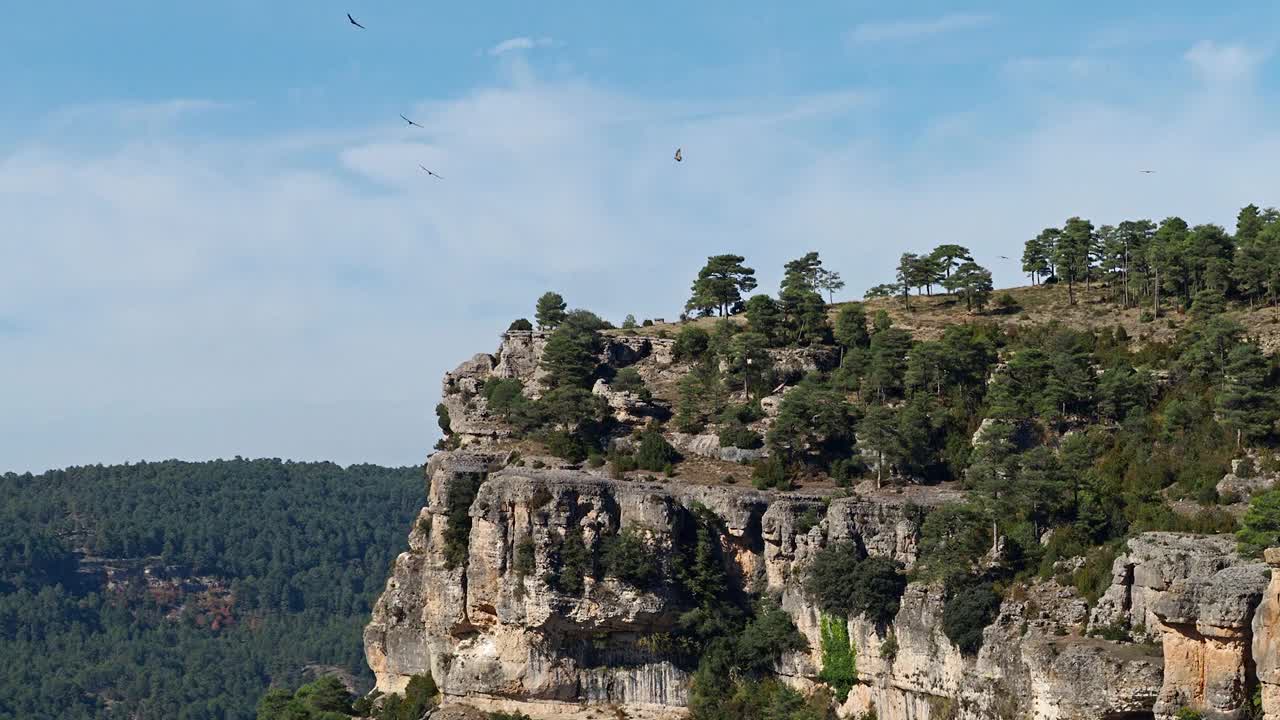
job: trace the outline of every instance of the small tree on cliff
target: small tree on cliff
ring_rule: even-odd
[[[566,318],[566,303],[563,297],[556,292],[548,291],[539,298],[536,305],[535,318],[540,329],[556,329]]]

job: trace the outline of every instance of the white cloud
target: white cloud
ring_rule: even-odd
[[[492,56],[498,56],[513,52],[522,51],[551,46],[554,42],[548,37],[539,37],[521,36],[507,39],[495,45],[488,50],[488,54]]]
[[[1187,51],[1184,57],[1206,80],[1216,83],[1232,82],[1250,77],[1267,56],[1264,51],[1235,44],[1220,44],[1206,40],[1197,43]]]
[[[1256,103],[1198,102],[1207,89],[1197,84],[1166,103],[1115,106],[1068,94],[1032,116],[1035,124],[1011,128],[1005,122],[1009,104],[943,117],[906,143],[874,129],[888,125],[883,100],[854,91],[704,104],[654,101],[580,82],[532,82],[479,89],[456,100],[420,104],[412,113],[426,132],[379,124],[343,130],[313,128],[282,136],[216,142],[146,132],[107,147],[66,146],[57,137],[0,154],[0,378],[0,471],[160,457],[269,456],[402,463],[419,462],[432,444],[440,375],[471,354],[496,348],[498,333],[549,287],[611,318],[676,315],[700,261],[714,252],[741,252],[760,271],[762,291],[775,289],[783,262],[813,248],[846,277],[848,298],[889,277],[901,251],[927,249],[943,238],[970,246],[1003,285],[1018,283],[1017,247],[1041,228],[1078,213],[1104,223],[1137,216],[1230,224],[1239,205],[1275,203],[1265,196],[1280,138]],[[836,117],[866,130],[849,136],[808,132]],[[437,182],[416,169],[420,161],[448,178]],[[684,147],[685,163],[670,160],[675,145]]]
[[[867,45],[876,43],[910,41],[958,31],[978,29],[987,26],[994,20],[993,16],[985,14],[955,13],[929,19],[905,20],[885,22],[871,22],[858,25],[845,34],[846,42],[851,45]]]

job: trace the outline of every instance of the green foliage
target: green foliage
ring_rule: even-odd
[[[788,490],[792,489],[792,484],[788,474],[786,462],[775,454],[754,462],[752,473],[752,483],[758,489],[769,489]]]
[[[711,338],[710,334],[704,329],[695,325],[686,325],[679,330],[672,349],[674,359],[681,361],[694,361],[701,360],[710,348]]]
[[[700,432],[708,422],[720,415],[727,403],[727,392],[718,367],[715,363],[705,361],[699,363],[679,381],[674,423],[678,431],[692,433]]]
[[[526,318],[520,318],[513,321],[508,328],[508,332],[519,331],[525,332],[532,331],[533,327],[532,323]]]
[[[1189,707],[1182,707],[1174,714],[1174,720],[1204,720],[1205,717],[1203,713]]]
[[[633,528],[628,527],[604,541],[601,556],[602,569],[605,575],[615,577],[638,588],[647,589],[658,580],[660,569],[652,548],[643,536]]]
[[[1233,347],[1229,352],[1224,370],[1225,378],[1219,388],[1216,398],[1216,406],[1224,425],[1235,432],[1238,445],[1245,442],[1256,443],[1265,440],[1275,432],[1276,423],[1280,416],[1280,392],[1270,380],[1271,366],[1259,347],[1252,343],[1243,343]]]
[[[444,535],[444,553],[445,564],[448,569],[454,569],[467,563],[470,533],[472,524],[470,509],[480,485],[484,482],[485,476],[479,473],[454,474],[450,480],[446,492],[446,529]]]
[[[834,616],[823,613],[820,619],[820,629],[822,660],[822,667],[818,677],[834,690],[837,702],[842,703],[846,700],[849,692],[857,681],[857,676],[854,645],[848,633],[847,620],[842,616]]]
[[[1092,607],[1112,583],[1112,565],[1122,550],[1118,543],[1112,543],[1093,549],[1088,553],[1084,564],[1072,573],[1071,583],[1086,601]]]
[[[617,391],[629,392],[635,394],[645,401],[651,399],[651,394],[637,370],[631,366],[617,371],[610,384],[610,389]]]
[[[784,317],[782,309],[778,302],[766,294],[758,294],[749,298],[745,305],[745,312],[750,330],[766,338],[770,344],[778,344],[784,341],[783,332]]]
[[[771,453],[791,461],[814,461],[827,465],[832,458],[849,456],[853,445],[854,410],[842,393],[815,377],[808,376],[784,396],[773,424],[767,436]]]
[[[726,254],[709,257],[706,264],[700,271],[692,286],[690,298],[686,304],[686,310],[708,314],[718,310],[720,315],[726,315],[731,307],[742,300],[742,293],[751,291],[757,284],[754,275],[754,270],[744,265],[745,257]]]
[[[853,615],[862,615],[879,624],[890,623],[898,611],[900,600],[906,586],[906,579],[893,562],[883,558],[869,558],[853,543],[845,542],[824,547],[815,557],[809,568],[805,584],[806,591],[823,610],[843,618]]]
[[[585,576],[594,575],[594,556],[584,542],[581,527],[575,522],[571,522],[569,526],[553,545],[551,554],[552,570],[547,580],[551,586],[561,592],[573,595],[580,595],[585,588]]]
[[[571,316],[564,320],[547,340],[540,363],[547,374],[545,381],[550,388],[573,387],[589,389],[592,378],[598,366],[598,356],[602,347],[602,340],[599,334],[599,319],[592,316]]]
[[[265,694],[257,705],[257,720],[329,720],[353,717],[355,712],[352,706],[352,696],[337,678],[326,676],[305,685],[292,694],[283,689],[272,689]]]
[[[666,440],[661,431],[656,425],[650,425],[640,434],[640,440],[636,453],[636,461],[638,468],[655,472],[662,471],[668,466],[681,460],[681,456],[670,443]]]
[[[863,306],[859,303],[852,303],[842,306],[834,322],[833,334],[834,339],[843,349],[866,348],[870,343],[870,337],[867,326],[867,319]]]
[[[760,434],[735,421],[723,427],[718,434],[720,447],[735,447],[745,449],[756,449],[762,447],[763,439]]]
[[[963,655],[976,655],[983,643],[983,630],[993,622],[999,610],[1000,597],[989,583],[966,583],[954,592],[950,592],[943,609],[943,632]]]
[[[442,402],[436,405],[435,411],[437,418],[438,426],[443,433],[447,435],[451,433],[451,421],[448,409]]]
[[[0,716],[31,718],[170,717],[197,720],[244,720],[255,717],[256,706],[270,685],[292,688],[303,684],[302,667],[313,663],[342,667],[365,690],[373,681],[361,652],[361,633],[393,559],[404,548],[405,530],[422,506],[422,469],[238,459],[199,463],[171,461],[114,466],[86,466],[39,474],[0,474],[0,685]],[[122,565],[162,564],[177,572],[212,577],[235,594],[223,606],[216,591],[165,598],[133,585],[107,587],[98,580],[101,566],[85,557],[109,558]],[[71,553],[71,540],[85,554]]]
[[[784,266],[784,275],[779,295],[779,304],[782,314],[783,336],[789,344],[805,345],[829,342],[830,329],[827,323],[825,304],[819,292],[819,283],[825,272],[817,252],[810,252],[800,258],[789,262]]]
[[[965,504],[947,504],[934,509],[926,516],[921,528],[921,535],[918,554],[920,559],[913,571],[922,579],[933,580],[948,580],[954,576],[967,574],[975,561],[988,551],[991,545],[991,538],[988,524],[982,513],[972,506]]]
[[[558,327],[567,317],[566,304],[562,296],[552,291],[548,291],[538,298],[535,310],[535,318],[540,329],[547,330],[552,330]]]
[[[1274,489],[1257,495],[1252,498],[1237,535],[1240,553],[1248,557],[1260,557],[1264,548],[1280,546],[1280,489]]]
[[[518,578],[522,579],[532,573],[535,568],[536,556],[536,547],[532,539],[526,536],[517,544],[516,549],[513,566]]]

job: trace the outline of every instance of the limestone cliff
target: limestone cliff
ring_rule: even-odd
[[[664,586],[642,590],[605,573],[587,573],[571,592],[551,581],[557,554],[566,536],[578,537],[594,555],[624,527],[642,534],[663,562],[675,562],[692,513],[708,510],[719,520],[721,548],[735,587],[775,598],[807,638],[811,651],[786,654],[775,668],[785,681],[801,690],[816,685],[822,668],[821,613],[802,588],[806,566],[822,547],[844,541],[909,568],[916,562],[919,524],[931,505],[955,499],[953,491],[938,488],[835,494],[829,491],[760,492],[737,485],[631,476],[618,480],[599,470],[575,466],[541,467],[513,455],[503,424],[490,416],[478,391],[488,377],[517,377],[537,394],[540,333],[509,333],[497,354],[475,356],[445,378],[445,401],[459,449],[434,454],[427,465],[427,503],[410,533],[409,550],[398,558],[364,635],[366,654],[381,692],[401,691],[412,674],[430,671],[446,697],[492,708],[518,708],[537,717],[570,714],[584,706],[616,706],[634,715],[678,713],[688,700],[690,660],[668,641],[683,608],[679,597]],[[1021,585],[1006,595],[976,657],[963,656],[942,631],[943,590],[934,584],[909,583],[894,620],[881,628],[859,616],[846,621],[859,680],[838,712],[846,718],[874,710],[882,720],[939,720],[945,718],[1171,718],[1182,707],[1198,708],[1211,718],[1245,718],[1252,690],[1260,682],[1269,717],[1280,718],[1280,579],[1270,579],[1269,566],[1237,558],[1231,538],[1149,532],[1133,540],[1115,562],[1111,586],[1092,611],[1074,589],[1050,580]],[[613,338],[602,354],[601,363],[635,366],[652,387],[674,379],[669,342],[654,338]],[[642,424],[648,410],[626,398],[607,398],[622,422]],[[708,462],[724,462],[717,446],[707,445]],[[797,355],[796,368],[826,360]],[[460,514],[451,503],[473,497]],[[698,441],[677,437],[687,450]]]

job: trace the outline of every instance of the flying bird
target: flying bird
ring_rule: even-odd
[[[422,128],[423,126],[411,120],[402,114],[399,115],[404,120],[411,126]]]
[[[681,148],[677,148],[674,155],[674,159],[678,162],[682,162],[682,155]]]
[[[426,167],[420,164],[419,167],[425,172],[429,175],[437,178],[443,180],[443,177],[426,168]]]
[[[1147,174],[1152,174],[1156,171],[1148,169],[1144,169],[1139,171],[1140,173]]]
[[[1004,259],[1008,260],[1009,258],[1006,256],[1001,255],[997,257],[1001,258],[999,259]]]
[[[347,16],[350,23],[356,27],[362,29],[367,29],[363,25],[358,22],[348,13]]]

